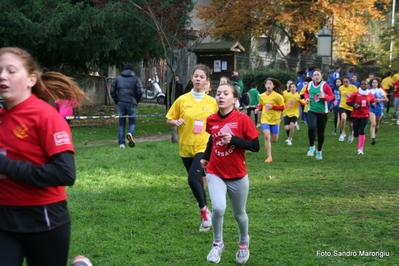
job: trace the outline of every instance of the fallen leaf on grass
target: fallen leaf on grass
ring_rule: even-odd
[[[269,178],[270,180],[275,179],[275,176],[269,176]]]
[[[321,180],[325,180],[327,178],[325,177],[321,177]]]

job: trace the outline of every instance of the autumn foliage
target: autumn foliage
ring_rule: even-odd
[[[224,36],[229,36],[234,39],[241,40],[246,36],[258,37],[263,35],[275,40],[287,38],[291,44],[291,53],[306,52],[314,50],[317,44],[316,33],[325,28],[334,31],[334,55],[348,62],[357,63],[362,58],[357,52],[357,47],[369,38],[370,22],[378,23],[386,19],[387,11],[391,0],[382,0],[377,2],[372,0],[284,0],[276,1],[264,0],[260,1],[248,0],[210,0],[208,5],[203,5],[198,7],[197,17],[207,21],[213,21],[212,33],[215,37],[220,39]]]

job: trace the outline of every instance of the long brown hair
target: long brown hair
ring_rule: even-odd
[[[270,80],[274,85],[274,86],[273,90],[282,95],[283,95],[283,92],[285,89],[284,85],[278,80],[274,78],[268,77],[264,82],[265,85],[268,80]]]
[[[29,75],[34,74],[38,77],[36,83],[32,88],[32,94],[34,94],[38,97],[42,99],[64,99],[74,101],[76,104],[78,106],[83,104],[85,100],[91,101],[91,99],[80,89],[78,85],[73,79],[58,72],[47,72],[43,73],[39,68],[38,65],[31,55],[25,50],[17,47],[16,47],[5,47],[0,49],[0,56],[9,53],[13,54],[21,59],[26,70]]]

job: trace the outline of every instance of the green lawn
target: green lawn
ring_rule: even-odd
[[[399,126],[393,125],[389,114],[377,133],[377,145],[371,146],[368,132],[363,156],[357,156],[357,143],[338,142],[338,136],[332,136],[332,115],[328,124],[322,162],[306,155],[308,145],[306,124],[301,124],[301,130],[295,133],[293,147],[285,144],[285,131],[281,129],[279,142],[272,145],[274,162],[270,164],[264,163],[266,155],[261,133],[261,152],[255,153],[247,152],[247,162],[250,181],[250,191],[247,208],[250,221],[251,255],[247,265],[399,265],[398,192]],[[187,183],[186,173],[178,153],[178,145],[167,141],[138,143],[135,148],[118,149],[117,140],[117,120],[99,125],[72,125],[78,175],[75,185],[67,189],[72,220],[72,238],[70,258],[80,253],[90,258],[94,265],[116,266],[129,265],[211,265],[205,259],[212,245],[212,232],[199,232],[200,218],[195,200]],[[238,236],[237,226],[228,204],[225,216],[224,229],[225,250],[222,256],[221,265],[235,265]],[[138,118],[136,137],[170,133],[164,117]],[[386,252],[383,257],[369,256],[364,251]],[[154,112],[143,106],[140,110],[142,114]],[[346,256],[344,252],[352,252],[352,256]],[[161,109],[154,111],[162,113]]]

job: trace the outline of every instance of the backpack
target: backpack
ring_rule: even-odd
[[[248,106],[250,103],[250,97],[248,93],[247,92],[243,92],[242,94],[241,92],[241,96],[239,100],[242,105]]]

